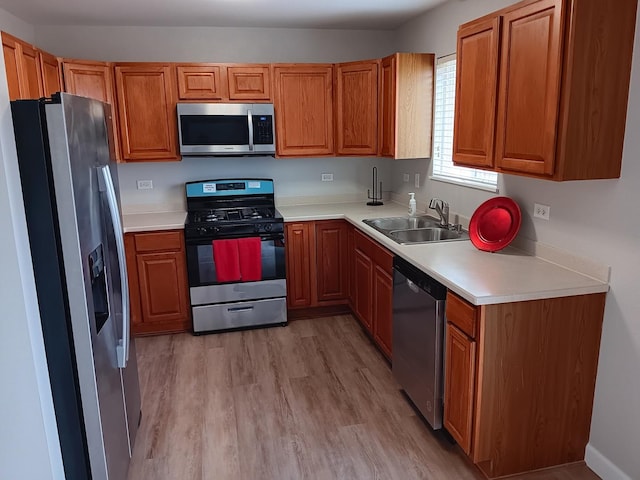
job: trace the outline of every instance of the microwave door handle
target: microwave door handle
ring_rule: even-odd
[[[130,316],[129,303],[129,293],[125,252],[123,236],[123,231],[114,185],[108,165],[100,167],[100,190],[106,193],[108,207],[115,238],[121,280],[122,320],[122,339],[118,339],[118,344],[116,348],[118,368],[126,368],[129,355]]]
[[[249,145],[249,150],[252,151],[254,150],[254,140],[253,136],[254,136],[253,128],[252,115],[252,111],[248,109],[247,114],[248,123]]]

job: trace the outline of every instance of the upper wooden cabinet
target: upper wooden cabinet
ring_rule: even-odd
[[[275,65],[274,70],[276,132],[277,152],[278,156],[328,156],[334,154],[333,129],[333,66],[329,64],[298,64],[296,65]]]
[[[175,67],[170,64],[138,63],[115,65],[115,80],[123,160],[131,161],[175,160],[179,158],[177,154],[176,86]]]
[[[226,68],[229,100],[236,101],[269,101],[272,99],[271,90],[271,70],[269,65],[254,65],[248,64],[246,65],[228,65]]]
[[[576,180],[619,177],[625,128],[637,0],[624,0],[616,3],[616,9],[609,8],[606,1],[526,0],[517,4],[461,26],[458,32],[457,95],[454,134],[454,162],[459,165],[486,168],[505,173],[513,173],[557,180]]]
[[[64,59],[62,63],[65,91],[70,93],[95,99],[110,104],[112,108],[111,117],[112,131],[114,142],[116,160],[120,161],[122,158],[120,150],[119,133],[117,118],[118,118],[115,102],[115,96],[112,64],[105,62],[99,62],[79,60]]]
[[[183,100],[222,100],[228,98],[225,79],[222,78],[225,76],[224,68],[219,65],[211,64],[178,64],[176,67],[178,87],[178,99]]]
[[[378,125],[378,79],[379,61],[363,61],[335,65],[335,97],[336,153],[340,155],[377,155]]]
[[[42,93],[44,96],[49,97],[54,93],[62,91],[62,87],[60,63],[58,58],[44,51],[38,50],[38,59],[40,67],[42,83]]]
[[[5,65],[10,100],[27,99],[36,99],[42,97],[42,82],[40,64],[37,49],[31,45],[2,31],[2,40]]]
[[[397,158],[427,158],[431,156],[433,125],[434,55],[418,53],[398,53],[382,59],[379,92],[379,155]]]
[[[216,64],[194,63],[176,65],[178,85],[178,96],[180,100],[233,101],[271,101],[271,87],[270,66],[266,64]]]

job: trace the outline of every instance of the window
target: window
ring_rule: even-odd
[[[454,166],[452,159],[453,143],[454,115],[456,71],[456,58],[455,54],[437,59],[436,72],[434,108],[434,135],[432,169],[432,179],[497,192],[497,173],[465,167]]]

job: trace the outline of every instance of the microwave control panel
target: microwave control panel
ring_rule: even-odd
[[[254,140],[254,144],[264,144],[269,145],[274,143],[273,128],[273,117],[270,115],[254,115],[252,118],[253,122]]]

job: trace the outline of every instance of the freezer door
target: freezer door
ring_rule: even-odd
[[[61,93],[61,104],[51,103],[45,107],[51,154],[51,159],[72,327],[91,470],[93,480],[126,478],[130,456],[129,440],[122,371],[118,367],[117,348],[120,337],[118,327],[122,310],[117,307],[121,301],[118,264],[113,262],[115,246],[109,231],[111,226],[104,210],[104,202],[99,187],[100,168],[110,163],[109,144],[103,104],[97,101]]]

